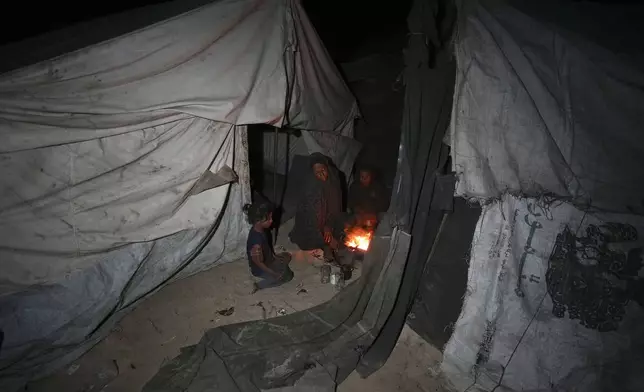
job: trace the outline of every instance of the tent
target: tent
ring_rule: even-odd
[[[320,151],[332,157],[342,170],[349,171],[360,146],[353,141],[353,121],[358,115],[357,105],[297,1],[222,0],[167,3],[97,21],[0,50],[2,57],[11,60],[0,77],[0,172],[0,259],[3,267],[0,282],[0,328],[5,335],[0,354],[0,389],[9,390],[75,359],[104,336],[127,310],[168,282],[241,257],[247,224],[240,208],[250,200],[247,125],[260,123],[301,129],[306,152]]]
[[[353,368],[366,377],[385,363],[405,321],[432,342],[443,342],[442,376],[458,391],[639,391],[642,384],[644,287],[642,277],[641,173],[631,173],[633,168],[642,167],[644,157],[638,126],[642,121],[642,77],[636,36],[620,30],[628,19],[641,20],[641,8],[616,8],[599,5],[512,1],[415,1],[409,16],[409,43],[405,53],[405,102],[398,167],[387,223],[393,227],[392,239],[405,237],[406,252],[385,262],[397,268],[367,274],[328,304],[273,321],[240,324],[208,331],[198,345],[190,347],[162,369],[147,387],[147,391],[212,390],[332,390]],[[255,341],[262,329],[291,333],[287,350],[275,348],[272,341]],[[366,255],[374,261],[384,258],[371,249]],[[596,34],[600,20],[607,31]],[[393,290],[383,297],[381,286]],[[293,327],[307,324],[297,335]],[[381,316],[374,323],[374,307]],[[347,303],[355,310],[347,315]]]
[[[459,25],[455,41],[456,79],[449,140],[454,171],[457,176],[456,195],[480,203],[483,209],[472,238],[467,283],[462,309],[445,350],[441,371],[457,390],[478,391],[637,391],[642,389],[644,294],[641,235],[644,229],[644,178],[640,169],[644,164],[644,139],[639,129],[644,120],[644,81],[641,34],[631,30],[644,16],[643,7],[570,2],[510,1],[464,1],[459,3]]]

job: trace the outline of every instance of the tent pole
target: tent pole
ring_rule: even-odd
[[[274,206],[277,208],[278,201],[277,196],[277,182],[276,184],[277,176],[277,165],[278,143],[278,127],[275,127],[274,139],[273,174],[273,200],[276,205]],[[275,245],[277,241],[278,229],[277,224],[274,228],[273,245]]]

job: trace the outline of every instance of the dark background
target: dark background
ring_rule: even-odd
[[[343,61],[368,40],[378,40],[386,36],[391,32],[404,27],[411,0],[302,0],[304,6],[334,58]],[[34,36],[87,20],[144,6],[166,2],[158,0],[144,0],[93,2],[80,3],[68,0],[35,4],[31,2],[4,2],[0,18],[0,45]],[[622,4],[644,3],[642,0],[582,0],[587,2]],[[576,2],[581,0],[560,0]]]
[[[379,1],[367,0],[302,0],[306,11],[335,61],[341,62],[352,58],[368,40],[376,42],[387,37],[393,32],[405,29],[405,20],[411,0],[383,0]],[[165,2],[157,0],[134,0],[130,1],[92,2],[81,3],[69,1],[52,2],[35,5],[31,3],[17,3],[10,5],[3,3],[2,19],[0,25],[0,45],[22,40],[88,20],[137,8]]]

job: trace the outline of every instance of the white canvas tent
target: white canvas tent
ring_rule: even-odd
[[[457,73],[450,137],[454,170],[458,176],[457,195],[482,202],[483,208],[472,242],[467,289],[462,311],[444,353],[443,372],[458,391],[642,391],[644,334],[642,242],[644,203],[644,138],[640,129],[644,119],[644,83],[641,36],[634,36],[627,28],[641,24],[642,8],[569,2],[467,1],[460,3],[460,22],[455,47]]]
[[[321,151],[332,157],[341,169],[349,170],[357,152],[353,137],[353,119],[358,115],[356,102],[326,53],[298,1],[221,0],[169,17],[175,3],[148,8],[144,16],[163,15],[163,20],[78,50],[0,75],[0,232],[0,327],[5,334],[0,359],[0,389],[6,390],[74,359],[102,337],[131,305],[169,281],[242,256],[247,226],[240,207],[250,199],[246,131],[246,124],[263,123],[302,129],[308,152]],[[239,179],[230,183],[230,167]],[[84,30],[74,37],[87,41]],[[102,26],[120,26],[118,19]]]

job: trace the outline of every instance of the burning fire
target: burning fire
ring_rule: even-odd
[[[345,245],[351,248],[367,251],[369,247],[373,234],[372,232],[361,228],[356,227],[356,228],[347,229],[345,241]]]

